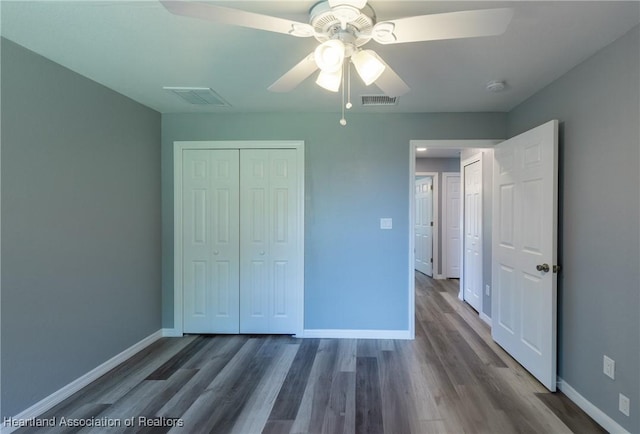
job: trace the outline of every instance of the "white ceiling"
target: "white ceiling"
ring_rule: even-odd
[[[287,95],[268,92],[268,86],[315,48],[315,40],[238,27],[217,25],[209,22],[172,15],[157,1],[4,1],[0,2],[1,35],[160,112],[257,112],[276,111],[335,112],[340,109],[340,96],[318,88],[311,77]],[[588,1],[512,2],[404,1],[370,0],[379,20],[451,11],[509,6],[515,10],[514,18],[503,36],[381,46],[372,41],[366,47],[375,49],[410,86],[411,91],[401,98],[398,106],[377,108],[360,106],[356,101],[362,94],[382,94],[373,84],[368,88],[353,79],[354,110],[362,112],[429,112],[508,111],[594,53],[615,40],[640,22],[640,1]],[[211,3],[307,22],[307,13],[314,1],[228,1]],[[231,104],[231,109],[194,106],[163,90],[163,86],[211,87]],[[491,80],[507,80],[507,89],[500,93],[487,92],[484,85]]]

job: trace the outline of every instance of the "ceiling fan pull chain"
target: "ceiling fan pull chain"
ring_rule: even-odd
[[[351,62],[349,59],[348,63],[347,68],[347,102],[345,106],[347,110],[348,110],[352,108],[351,97]]]
[[[339,122],[341,126],[346,126],[347,123],[345,117],[345,71],[347,67],[344,61],[342,69],[342,80],[341,84],[342,90],[342,99],[341,104],[342,116]]]

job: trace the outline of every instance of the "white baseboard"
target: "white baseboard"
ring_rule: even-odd
[[[26,421],[37,417],[49,410],[81,389],[85,387],[138,352],[155,342],[163,336],[163,330],[158,330],[95,368],[36,403],[30,407],[11,418],[15,421]],[[4,434],[14,432],[19,427],[6,426],[3,422],[0,426],[0,433]]]
[[[573,402],[611,434],[629,434],[629,432],[622,427],[618,423],[589,401],[561,378],[557,377],[557,388],[561,391]]]
[[[161,329],[162,337],[183,337],[183,333],[177,331],[176,329],[172,328],[165,328]]]
[[[440,274],[434,274],[433,277],[435,280],[444,280],[447,278],[444,275]]]
[[[480,315],[480,319],[481,319],[491,327],[492,325],[492,321],[491,317],[490,317],[483,312],[480,312],[479,317]]]
[[[412,339],[409,330],[361,330],[339,329],[305,329],[301,337],[306,338],[328,338],[351,339],[391,339],[408,340]]]

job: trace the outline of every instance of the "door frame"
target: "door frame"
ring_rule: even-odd
[[[432,196],[432,219],[433,223],[432,232],[432,275],[434,279],[442,278],[437,273],[439,261],[438,249],[437,248],[439,241],[438,233],[439,221],[438,217],[439,211],[438,205],[439,199],[438,193],[439,189],[439,176],[438,172],[416,172],[414,178],[414,213],[415,211],[415,178],[419,176],[430,177],[432,178],[433,191]],[[414,251],[414,268],[415,266],[415,249]],[[413,224],[415,225],[415,214],[414,216]],[[415,248],[415,237],[414,239],[414,250]],[[415,236],[415,229],[414,231],[414,238]]]
[[[447,204],[450,193],[448,187],[447,180],[452,177],[457,177],[462,183],[462,177],[460,172],[443,172],[443,192],[442,196],[443,206],[442,212],[443,218],[442,256],[442,267],[443,271],[442,276],[446,280],[448,277],[447,270],[450,264],[448,259],[449,255],[449,241],[448,243],[449,236],[448,223],[451,218],[457,218],[461,232],[459,237],[462,237],[462,227],[461,222],[462,208],[462,197],[459,198],[459,216],[450,216],[447,210],[448,209]],[[460,271],[462,262],[461,251],[460,253],[460,258],[458,266]],[[462,185],[460,191],[460,196],[462,193]],[[461,249],[459,245],[457,249]]]
[[[461,213],[460,217],[461,221],[461,265],[460,282],[458,298],[464,300],[465,275],[464,271],[465,267],[465,236],[466,232],[465,223],[465,214],[466,210],[465,203],[466,186],[465,181],[465,167],[479,162],[480,168],[481,184],[484,184],[485,179],[483,159],[485,153],[480,151],[465,159],[460,161],[461,197]],[[479,210],[480,218],[480,245],[479,249],[480,265],[479,285],[481,295],[478,313],[481,317],[484,312],[483,309],[484,289],[483,291],[484,269],[484,225],[486,224],[484,216],[484,200],[485,194],[481,187]]]
[[[415,261],[414,244],[415,204],[415,197],[414,192],[415,188],[416,160],[416,147],[437,148],[459,148],[463,149],[472,148],[492,148],[498,143],[504,141],[504,139],[484,139],[436,140],[431,140],[413,139],[409,141],[409,175],[408,179],[409,211],[409,232],[408,236],[409,240],[408,271],[408,323],[409,339],[415,339],[415,271],[414,267]],[[463,273],[462,267],[460,272]]]
[[[215,150],[224,149],[230,150],[253,149],[295,149],[297,169],[299,174],[298,181],[298,197],[297,218],[300,223],[297,229],[298,242],[296,253],[300,259],[297,274],[297,285],[299,289],[297,304],[299,319],[297,327],[296,336],[302,336],[304,327],[304,194],[304,141],[177,141],[173,142],[174,172],[173,180],[174,192],[174,221],[173,225],[174,237],[174,324],[171,336],[183,336],[183,289],[182,285],[183,275],[183,249],[182,230],[175,230],[182,227],[182,208],[183,150],[188,149],[196,149],[200,150],[207,149]]]

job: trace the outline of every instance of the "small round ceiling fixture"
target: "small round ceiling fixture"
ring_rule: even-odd
[[[506,85],[504,81],[498,80],[494,80],[487,83],[486,88],[487,90],[495,93],[503,91],[506,87]]]

